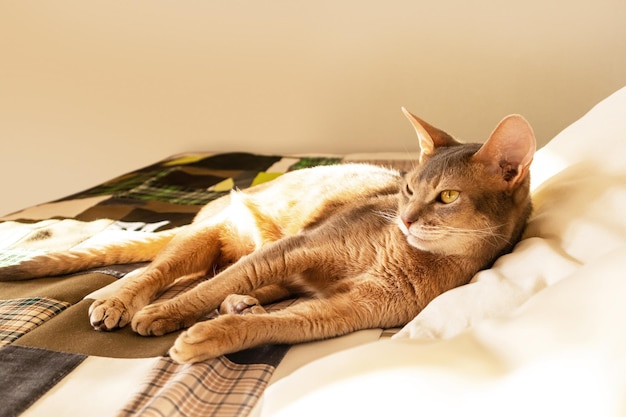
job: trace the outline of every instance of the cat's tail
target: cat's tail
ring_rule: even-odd
[[[146,233],[141,236],[96,246],[68,250],[68,251],[55,252],[39,255],[24,260],[17,264],[0,267],[0,281],[15,281],[41,277],[57,276],[86,270],[92,268],[118,264],[127,264],[137,262],[151,261],[164,246],[180,231],[180,227],[154,233]]]

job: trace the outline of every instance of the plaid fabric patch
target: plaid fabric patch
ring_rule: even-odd
[[[214,192],[201,189],[186,189],[173,185],[167,186],[156,184],[150,181],[133,189],[115,196],[119,198],[123,198],[148,201],[153,200],[163,201],[174,204],[193,205],[204,205],[211,201],[216,199],[228,193],[226,192]]]
[[[0,347],[4,346],[11,343],[17,339],[58,314],[70,306],[70,303],[55,300],[48,298],[23,298],[19,299],[5,300],[0,301]]]
[[[224,356],[211,361],[187,365],[179,365],[169,358],[162,358],[153,369],[141,391],[117,416],[121,417],[138,415],[145,416],[167,416],[175,417],[191,416],[244,416],[248,414],[261,395],[274,370],[273,366],[262,364],[252,364],[242,365],[234,363]]]
[[[63,198],[57,201],[61,201],[107,195],[125,192],[138,186],[154,177],[155,175],[159,175],[163,172],[159,169],[159,170],[143,172],[139,171],[139,170],[113,179],[107,182],[92,188],[80,192]]]
[[[289,170],[290,171],[322,165],[334,165],[339,164],[342,160],[342,158],[320,157],[304,157],[290,167]]]

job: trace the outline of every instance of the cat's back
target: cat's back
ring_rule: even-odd
[[[400,178],[400,173],[394,169],[376,165],[361,163],[348,163],[338,165],[320,166],[291,171],[279,177],[275,180],[249,189],[247,193],[254,196],[260,193],[267,195],[279,193],[287,193],[285,196],[307,194],[316,198],[330,198],[351,194],[355,196],[362,195],[369,195],[373,193],[392,193],[397,191],[397,185]]]
[[[338,165],[321,166],[291,171],[269,182],[238,192],[223,199],[209,204],[199,214],[195,221],[200,221],[215,214],[215,210],[222,210],[228,207],[245,206],[246,210],[253,210],[258,220],[278,225],[286,235],[293,234],[305,227],[329,217],[340,209],[347,205],[358,204],[372,196],[383,195],[394,195],[398,192],[401,176],[399,172],[393,169],[370,164],[350,163]]]
[[[379,166],[363,164],[346,164],[340,165],[318,167],[291,172],[279,178],[277,183],[269,185],[264,189],[251,194],[257,202],[265,207],[268,213],[275,213],[277,221],[284,225],[293,224],[298,228],[318,222],[331,216],[347,205],[360,205],[367,201],[373,196],[390,195],[395,195],[398,191],[401,178],[397,171]]]

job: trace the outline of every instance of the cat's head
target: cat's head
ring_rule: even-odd
[[[501,121],[484,144],[462,144],[446,133],[432,126],[403,109],[416,131],[420,144],[421,154],[419,162],[405,177],[399,196],[398,224],[412,246],[428,252],[459,255],[480,252],[490,257],[509,250],[520,237],[531,210],[529,191],[529,169],[536,147],[536,141],[532,129],[527,121],[519,115],[511,115]]]

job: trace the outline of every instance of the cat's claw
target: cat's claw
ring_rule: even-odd
[[[132,313],[126,305],[120,300],[116,298],[110,298],[112,299],[101,300],[97,300],[92,303],[89,309],[90,324],[95,330],[108,331],[123,327],[127,325],[131,321]]]

